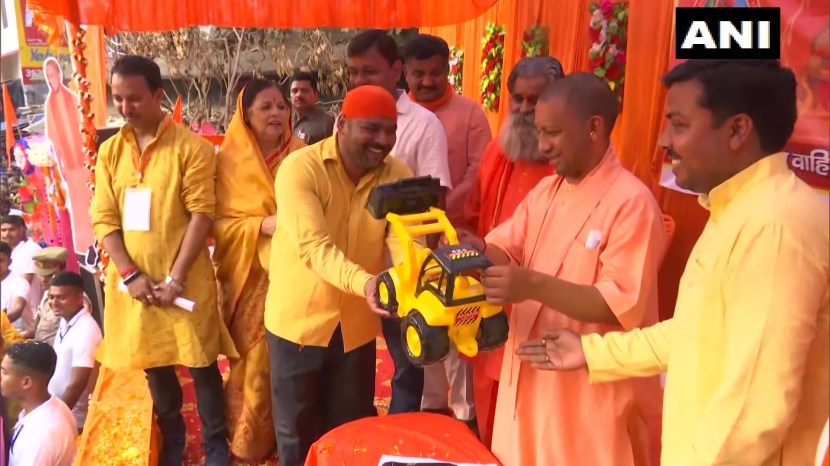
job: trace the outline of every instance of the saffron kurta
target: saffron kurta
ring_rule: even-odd
[[[286,124],[284,145],[277,153],[264,157],[254,135],[244,122],[241,91],[237,100],[237,109],[230,123],[217,157],[216,198],[216,220],[214,224],[216,247],[214,254],[218,279],[223,291],[222,314],[240,357],[230,361],[230,373],[225,384],[226,413],[231,451],[235,457],[250,460],[262,460],[275,449],[275,436],[272,414],[268,354],[265,339],[264,314],[265,299],[269,283],[267,269],[270,252],[271,237],[260,233],[262,220],[277,213],[274,185],[275,177],[281,163],[290,152],[305,146],[302,141],[291,136],[291,127]]]
[[[663,416],[662,464],[674,466],[797,466],[814,464],[818,439],[830,413],[828,371],[830,357],[830,219],[827,205],[787,168],[785,153],[766,157],[711,191],[701,202],[712,214],[690,257],[682,277],[674,317],[648,328],[627,333],[583,336],[583,344],[592,383],[667,372]]]
[[[498,139],[491,141],[487,146],[477,171],[473,186],[465,202],[464,214],[465,224],[481,237],[486,236],[493,228],[509,219],[519,204],[534,187],[544,178],[554,173],[552,167],[544,162],[533,162],[525,160],[512,161],[501,151]],[[480,431],[486,444],[490,444],[498,381],[504,356],[504,347],[492,351],[479,353],[474,360],[474,392]],[[505,311],[510,315],[511,307],[506,306]]]
[[[519,343],[538,338],[545,329],[567,328],[580,333],[606,332],[621,328],[628,329],[657,322],[657,273],[665,241],[660,211],[650,191],[621,165],[610,148],[601,163],[578,184],[572,185],[557,175],[543,179],[517,208],[512,218],[494,229],[486,238],[488,244],[503,249],[514,263],[576,284],[593,285],[601,294],[622,325],[580,322],[535,301],[524,301],[513,306],[500,379],[493,437],[493,450],[504,466],[547,465],[638,466],[649,464],[646,417],[653,409],[643,402],[659,403],[659,381],[654,377],[636,384],[629,380],[591,387],[586,371],[560,372],[536,370],[517,358],[514,353]]]
[[[155,139],[146,146],[141,157],[146,163],[143,180],[139,181],[138,171],[132,157],[139,158],[138,147],[132,129],[127,125],[101,146],[96,167],[96,188],[90,212],[96,237],[101,241],[112,232],[122,230],[126,250],[137,267],[155,282],[161,282],[170,271],[177,255],[192,213],[201,213],[213,217],[215,208],[214,178],[215,174],[214,150],[210,143],[166,117],[160,125]],[[214,362],[220,353],[236,356],[230,338],[217,310],[215,274],[206,245],[199,253],[184,279],[186,286],[181,295],[196,303],[192,313],[174,306],[163,308],[145,305],[118,288],[120,278],[114,265],[107,268],[104,321],[104,340],[98,356],[102,364],[112,369],[142,369],[172,365],[204,367]],[[150,231],[123,231],[122,225],[123,217],[134,213],[123,211],[125,191],[133,187],[150,188]]]

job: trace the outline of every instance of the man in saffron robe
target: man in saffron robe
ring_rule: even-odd
[[[495,265],[482,272],[482,281],[488,301],[494,304],[514,304],[499,385],[492,449],[504,466],[547,465],[637,466],[651,464],[643,399],[659,403],[659,381],[654,377],[637,384],[629,382],[590,386],[586,372],[546,372],[523,362],[514,354],[519,343],[538,338],[542,329],[565,327],[580,333],[603,333],[618,329],[628,329],[657,322],[657,273],[664,249],[665,238],[660,211],[649,189],[621,165],[609,140],[618,112],[618,99],[602,79],[588,73],[575,73],[556,81],[542,94],[536,107],[535,121],[539,132],[539,149],[557,173],[541,181],[517,207],[512,217],[487,234],[486,244],[479,243]],[[575,426],[589,426],[587,431],[575,431]]]
[[[449,46],[442,38],[428,35],[418,35],[409,41],[404,48],[405,76],[410,89],[409,95],[412,100],[435,114],[441,122],[447,137],[448,161],[453,188],[446,198],[446,212],[452,223],[459,226],[463,223],[465,201],[475,182],[477,168],[483,152],[492,139],[490,126],[480,105],[468,98],[457,94],[448,80],[449,66]],[[424,367],[424,391],[421,403],[422,410],[443,413],[448,411],[448,391],[449,395],[449,407],[456,418],[468,424],[474,431],[478,432],[474,399],[471,363],[459,357],[455,348],[451,347],[449,356],[439,364]]]
[[[474,184],[466,200],[465,209],[465,224],[482,238],[495,227],[511,217],[516,207],[541,179],[554,173],[550,165],[538,149],[538,138],[534,120],[536,102],[546,86],[564,75],[561,64],[553,57],[536,57],[521,59],[509,74],[508,89],[510,93],[510,114],[498,137],[488,144],[478,169]],[[484,441],[489,445],[495,408],[495,397],[503,356],[503,348],[486,353],[481,353],[474,359],[474,388],[479,428]]]
[[[72,245],[66,244],[67,248],[77,253],[85,253],[94,241],[93,230],[88,212],[91,200],[91,191],[88,186],[89,172],[84,164],[82,135],[80,131],[80,117],[78,109],[78,96],[63,84],[63,75],[58,61],[51,56],[44,63],[44,72],[50,91],[45,102],[45,135],[52,143],[58,163],[60,174],[66,183],[67,204],[70,213],[72,237]]]

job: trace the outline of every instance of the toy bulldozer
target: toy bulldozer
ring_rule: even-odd
[[[493,265],[484,254],[469,244],[459,244],[457,233],[442,210],[437,208],[441,188],[439,180],[428,177],[420,177],[383,185],[376,186],[370,195],[366,206],[375,219],[385,218],[401,242],[403,254],[402,262],[381,273],[377,281],[377,294],[380,307],[403,319],[402,336],[409,360],[418,367],[437,363],[448,355],[451,340],[463,356],[474,357],[481,351],[493,350],[505,344],[508,333],[508,320],[503,308],[486,303],[482,285],[472,274]],[[416,245],[415,238],[442,233],[450,245],[433,250]]]

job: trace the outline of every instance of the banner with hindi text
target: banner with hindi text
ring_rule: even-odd
[[[788,153],[788,163],[794,172],[830,202],[830,112],[830,13],[830,0],[676,0],[676,7],[710,7],[717,6],[740,7],[779,7],[781,12],[781,62],[794,71],[797,81],[797,102],[799,115],[793,134],[784,151]],[[671,170],[671,161],[666,157],[663,162],[660,184],[665,187],[688,193],[676,185]],[[674,55],[673,44],[670,68],[680,62]]]

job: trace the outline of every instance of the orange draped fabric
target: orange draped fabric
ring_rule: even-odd
[[[90,82],[90,86],[89,91],[93,99],[91,103],[91,109],[94,114],[94,123],[97,128],[101,128],[106,126],[107,109],[107,85],[108,79],[106,71],[106,44],[104,34],[103,27],[99,26],[87,26],[84,40],[87,47],[85,53],[88,63],[86,71],[86,76]]]
[[[222,27],[317,28],[321,27],[364,28],[368,27],[389,28],[448,25],[474,18],[492,6],[496,0],[454,0],[450,9],[445,0],[294,0],[243,2],[228,0],[213,2],[208,9],[201,0],[147,0],[140,2],[129,0],[28,0],[28,9],[46,17],[41,21],[48,24],[55,17],[64,17],[76,24],[105,26],[110,33],[125,31],[141,32],[169,30],[198,25]]]
[[[377,466],[383,455],[423,458],[451,463],[500,464],[493,454],[478,440],[466,425],[442,415],[426,413],[405,413],[389,416],[369,417],[345,424],[328,432],[313,444],[304,466]]]

